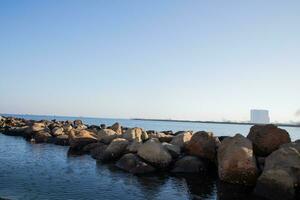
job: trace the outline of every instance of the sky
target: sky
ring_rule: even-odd
[[[219,120],[248,121],[250,116],[250,109],[269,109],[271,120],[281,122],[300,121],[300,25],[300,1],[258,0],[246,1],[162,0],[113,0],[109,1],[93,0],[59,0],[31,1],[1,0],[0,5],[0,113],[61,115],[66,116],[82,116],[120,118],[157,118],[203,120]]]

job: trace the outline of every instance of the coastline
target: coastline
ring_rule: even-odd
[[[171,122],[180,122],[197,123],[215,124],[225,124],[242,125],[259,125],[259,124],[248,122],[232,122],[214,121],[208,121],[190,120],[181,120],[163,119],[157,119],[139,118],[133,118],[130,120],[135,120],[150,121],[154,121]],[[300,124],[295,124],[277,123],[271,123],[277,126],[286,127],[300,127]]]

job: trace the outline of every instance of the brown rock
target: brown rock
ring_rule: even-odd
[[[255,185],[258,174],[258,170],[256,165],[256,161],[255,157],[253,153],[252,144],[250,140],[239,134],[238,134],[233,137],[224,139],[220,145],[218,149],[218,167],[219,177],[222,181],[235,184],[250,185]]]
[[[122,135],[122,128],[120,124],[118,123],[113,124],[110,128],[111,129],[116,132],[116,133],[120,135],[121,133]]]
[[[102,129],[97,133],[98,139],[98,140],[106,144],[112,143],[110,142],[115,139],[119,136],[116,132],[111,129]]]
[[[274,125],[255,125],[251,127],[250,132],[247,137],[249,139],[252,141],[255,155],[260,156],[267,156],[280,147],[280,145],[291,142],[290,136],[286,130],[282,129],[279,128]]]
[[[208,170],[207,169],[208,165],[206,161],[201,160],[198,158],[194,156],[184,156],[184,157],[178,160],[174,165],[172,172],[177,173],[203,173]]]
[[[82,149],[85,145],[92,143],[97,142],[97,136],[92,132],[87,130],[83,130],[77,131],[78,130],[73,130],[70,132],[69,139],[70,147],[74,149],[78,149],[78,150]]]
[[[125,154],[118,162],[117,160],[116,166],[121,169],[133,174],[142,174],[149,173],[155,171],[155,168],[148,164],[144,162],[137,156],[135,154],[129,153],[130,154]]]
[[[125,152],[126,148],[127,147],[129,143],[126,139],[121,138],[117,138],[113,140],[104,151],[103,154],[103,156],[99,159],[103,161],[108,161],[115,160],[122,156]]]
[[[207,159],[213,162],[215,162],[216,161],[217,149],[220,144],[220,142],[218,138],[216,137],[214,137],[213,133],[202,131],[198,132],[197,132],[192,135],[191,139],[187,145],[187,149],[190,155],[199,156],[199,157]]]

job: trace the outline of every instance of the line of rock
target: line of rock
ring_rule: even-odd
[[[51,143],[70,146],[69,152],[90,154],[94,158],[103,162],[115,161],[116,166],[130,173],[137,174],[151,173],[157,171],[170,171],[176,173],[197,173],[206,174],[209,170],[217,169],[220,180],[229,183],[250,186],[254,186],[254,194],[269,199],[293,199],[299,187],[300,179],[300,141],[291,142],[288,132],[273,125],[255,125],[251,128],[247,138],[240,134],[230,137],[216,137],[213,133],[202,131],[197,132],[187,131],[181,131],[174,133],[170,131],[157,132],[153,131],[146,131],[141,128],[126,128],[117,123],[107,128],[104,124],[99,126],[93,125],[84,125],[81,120],[69,121],[50,121],[44,120],[38,121],[9,117],[0,117],[0,132],[6,135],[21,136],[34,143]]]

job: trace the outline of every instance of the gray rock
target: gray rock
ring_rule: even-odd
[[[123,155],[119,161],[117,161],[116,166],[121,169],[133,174],[143,174],[153,172],[155,171],[155,168],[148,164],[143,161],[137,156],[134,154],[131,153]]]

